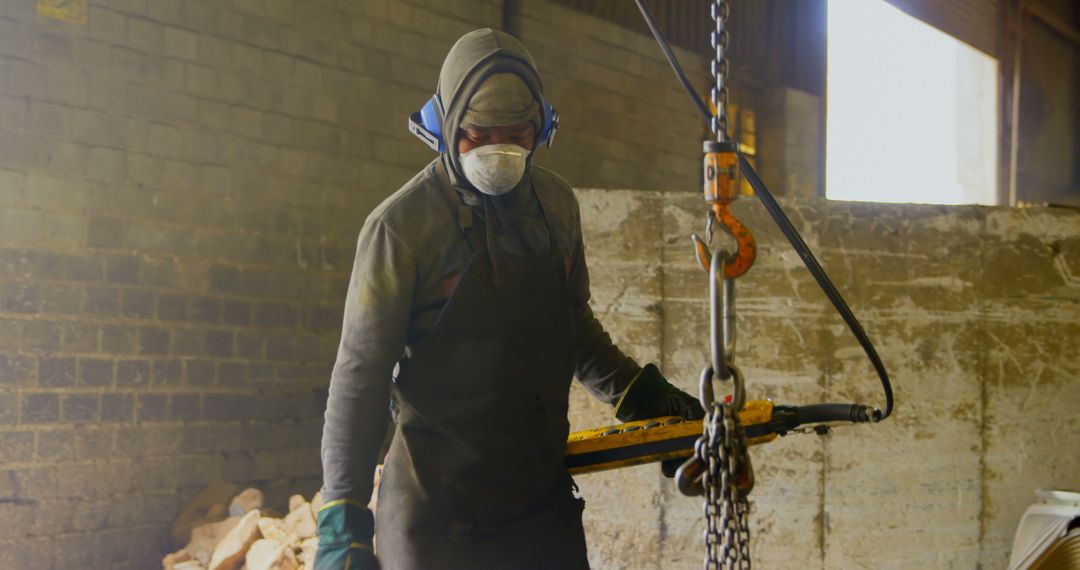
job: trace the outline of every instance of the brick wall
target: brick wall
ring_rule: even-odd
[[[695,191],[700,183],[701,141],[707,129],[652,38],[555,4],[544,2],[522,2],[521,37],[533,52],[544,79],[547,96],[559,112],[562,125],[551,152],[538,155],[538,163],[552,167],[576,186],[596,188],[627,188],[667,191]],[[707,95],[705,59],[682,48],[673,49],[700,94]]]
[[[257,483],[279,502],[289,490],[315,491],[319,478],[318,448],[325,389],[336,346],[342,301],[357,232],[367,212],[431,158],[428,151],[405,131],[405,117],[430,97],[445,50],[465,31],[501,22],[501,3],[495,0],[319,2],[284,0],[91,0],[85,26],[39,17],[31,0],[0,0],[0,568],[146,568],[166,548],[164,531],[179,509],[210,479]],[[683,188],[697,173],[697,122],[651,40],[545,2],[527,2],[521,19],[524,38],[532,47],[565,125],[554,149],[539,159],[583,186]],[[680,51],[691,69],[704,65]]]
[[[321,412],[340,325],[340,308],[357,232],[368,210],[429,159],[403,129],[405,113],[428,97],[442,55],[458,34],[498,20],[498,6],[489,2],[430,3],[429,9],[398,2],[339,3],[156,1],[92,2],[85,27],[36,16],[32,1],[9,0],[0,7],[0,567],[24,569],[86,567],[148,568],[158,563],[169,523],[192,495],[211,479],[256,483],[280,501],[290,489],[312,493],[318,486]]]

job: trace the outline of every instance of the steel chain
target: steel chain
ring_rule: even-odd
[[[745,449],[737,440],[738,427],[734,422],[735,416],[722,403],[715,403],[705,417],[706,433],[698,442],[695,452],[706,467],[702,481],[705,498],[704,511],[706,522],[704,537],[707,552],[704,564],[705,570],[749,570],[751,566],[749,552],[748,500],[735,488],[738,480],[740,447],[745,454]]]
[[[710,73],[714,80],[714,84],[710,90],[710,97],[716,111],[712,121],[712,129],[717,141],[726,142],[728,129],[727,106],[729,96],[727,86],[727,79],[729,66],[727,56],[729,37],[726,26],[730,10],[727,0],[716,0],[711,4],[710,15],[714,22],[715,28],[710,35],[710,43],[715,52],[710,67]]]
[[[751,569],[751,563],[749,547],[750,543],[749,512],[749,507],[748,496],[740,493],[736,499],[736,503],[738,534],[737,542],[741,564],[740,568],[747,570]]]
[[[746,445],[738,425],[737,410],[732,411],[723,403],[714,401],[705,418],[705,433],[695,447],[696,454],[706,468],[702,481],[705,500],[703,508],[706,521],[704,536],[707,551],[704,563],[705,570],[749,570],[751,566],[749,551],[750,532],[748,523],[749,507],[747,497],[737,489],[741,462],[746,453]],[[710,67],[714,82],[709,95],[716,111],[710,125],[717,142],[726,142],[728,130],[727,108],[729,97],[727,82],[729,67],[727,56],[729,37],[727,30],[730,8],[727,0],[713,0],[709,13],[716,27],[710,35],[711,46],[715,51]],[[710,212],[706,228],[707,241],[711,244],[713,231],[713,217]]]

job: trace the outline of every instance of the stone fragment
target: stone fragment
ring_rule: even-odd
[[[207,508],[206,513],[206,518],[210,521],[216,522],[229,517],[228,510],[228,504],[223,501],[221,502],[215,503]]]
[[[270,508],[263,507],[263,508],[258,509],[261,514],[261,518],[266,517],[271,518],[282,519],[285,515],[282,513]]]
[[[368,508],[372,513],[376,512],[380,485],[383,469],[383,465],[378,465],[375,470],[373,478],[373,483],[372,492],[369,498]]]
[[[289,510],[290,512],[298,508],[303,504],[307,502],[301,494],[295,494],[289,497]]]
[[[204,524],[219,521],[227,517],[227,505],[240,489],[236,486],[222,481],[212,481],[204,489],[185,509],[173,523],[170,534],[173,543],[173,547],[178,549],[186,545],[191,539],[192,530],[196,527]]]
[[[299,562],[292,548],[287,545],[274,540],[266,539],[259,539],[252,544],[246,555],[246,570],[296,570],[299,566]]]
[[[186,549],[182,549],[165,556],[162,562],[164,570],[175,570],[177,564],[184,562],[190,561],[192,558]]]
[[[215,549],[208,568],[210,570],[239,570],[244,563],[245,556],[249,548],[260,536],[258,521],[261,515],[257,509],[244,515],[237,524],[221,541]]]
[[[318,537],[311,537],[303,540],[300,544],[300,553],[298,558],[303,567],[310,569],[314,568],[315,555],[318,548],[319,541]]]
[[[255,488],[247,488],[233,498],[228,508],[228,512],[230,516],[243,516],[248,512],[253,510],[260,509],[264,504],[264,496],[262,492]]]
[[[289,544],[299,543],[302,539],[309,538],[316,535],[316,521],[309,503],[305,502],[293,510],[285,517],[284,521],[289,537]]]
[[[240,521],[242,517],[232,517],[222,521],[204,524],[196,527],[191,531],[191,540],[184,550],[189,554],[191,558],[199,562],[201,566],[205,566],[209,563],[215,549],[221,541]]]
[[[285,523],[280,519],[265,517],[267,516],[261,516],[258,522],[260,533],[264,538],[277,541],[284,544],[289,544],[289,537]]]

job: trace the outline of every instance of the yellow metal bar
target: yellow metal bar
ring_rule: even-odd
[[[595,472],[689,456],[693,453],[694,442],[703,434],[703,420],[685,420],[674,415],[579,431],[570,434],[567,441],[567,465],[571,475]],[[749,400],[739,414],[740,426],[745,429],[767,423],[772,420],[774,404],[768,400]],[[767,443],[777,437],[777,433],[766,433],[747,439],[748,445]]]

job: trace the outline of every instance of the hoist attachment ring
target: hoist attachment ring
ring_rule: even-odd
[[[712,255],[709,280],[710,300],[710,336],[712,368],[716,376],[723,381],[731,380],[735,346],[735,280],[725,276],[725,270],[731,257],[725,250],[721,250]]]
[[[736,414],[742,410],[746,402],[745,380],[741,371],[735,364],[728,364],[733,379],[732,394],[730,402],[726,401],[722,404],[730,413]],[[699,389],[699,401],[705,410],[710,410],[716,401],[713,386],[713,380],[715,376],[712,366],[707,366],[702,371]]]

